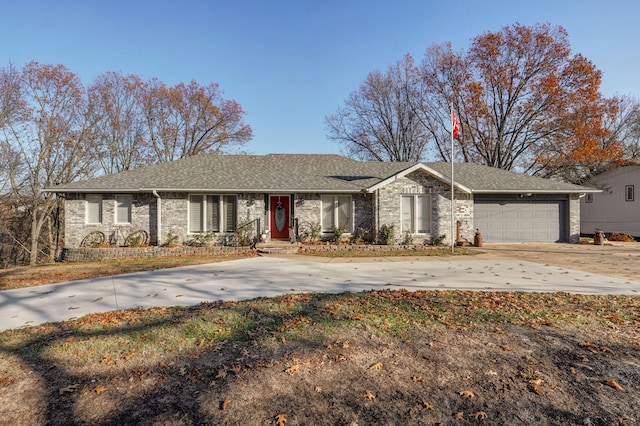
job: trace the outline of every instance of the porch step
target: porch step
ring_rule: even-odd
[[[298,243],[293,243],[282,241],[271,241],[273,242],[260,243],[256,244],[256,248],[258,253],[267,254],[296,254],[302,245]]]

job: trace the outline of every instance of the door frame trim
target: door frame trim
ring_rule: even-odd
[[[275,223],[275,218],[272,217],[272,214],[274,214],[271,209],[272,201],[273,198],[278,197],[282,198],[286,198],[286,202],[288,206],[288,223],[286,223],[287,233],[287,239],[288,237],[288,230],[291,225],[292,207],[291,202],[291,198],[290,194],[280,193],[270,193],[268,197],[267,213],[268,225],[268,229],[270,229],[271,236],[273,239],[272,218]],[[278,237],[282,239],[286,237]]]

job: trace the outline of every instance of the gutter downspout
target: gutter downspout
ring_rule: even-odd
[[[157,238],[156,245],[159,246],[162,244],[161,241],[161,236],[162,234],[161,229],[162,203],[162,199],[158,193],[154,188],[153,193],[153,194],[156,198],[157,220],[156,226],[157,228]]]
[[[374,201],[375,215],[375,231],[374,229],[375,234],[374,234],[373,238],[376,243],[378,243],[379,225],[380,208],[379,207],[379,189],[376,189],[374,193],[374,197],[375,197]]]

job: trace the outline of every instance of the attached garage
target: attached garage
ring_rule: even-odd
[[[526,197],[476,197],[474,201],[474,226],[482,233],[484,242],[565,242],[569,240],[568,223],[568,204],[566,199],[560,199],[554,196],[537,195]]]

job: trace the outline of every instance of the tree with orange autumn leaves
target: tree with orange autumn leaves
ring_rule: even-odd
[[[50,193],[40,192],[45,188],[100,174],[116,172],[208,152],[222,153],[236,149],[252,138],[251,128],[243,122],[244,111],[237,102],[224,99],[217,84],[201,85],[195,81],[170,87],[155,79],[144,81],[137,76],[108,72],[98,77],[88,88],[84,87],[78,76],[62,65],[53,65],[30,62],[20,69],[12,65],[0,69],[0,186],[3,196],[18,204],[18,212],[28,212],[29,242],[13,237],[19,247],[28,254],[30,265],[41,259],[52,262],[60,249],[61,202]],[[9,229],[0,229],[5,234],[13,231]]]
[[[609,125],[619,123],[622,104],[637,102],[622,98],[607,99],[600,94],[601,72],[586,57],[571,52],[567,33],[562,27],[545,24],[526,26],[516,23],[497,32],[488,32],[473,38],[468,51],[454,52],[450,44],[430,46],[419,66],[414,66],[410,55],[391,67],[384,76],[394,76],[399,65],[403,64],[405,78],[395,81],[388,78],[383,89],[370,83],[380,72],[371,73],[359,89],[351,94],[343,107],[327,119],[330,138],[343,144],[347,153],[383,161],[403,161],[415,159],[377,155],[381,147],[393,144],[393,138],[380,132],[386,123],[402,122],[401,117],[412,116],[411,133],[405,132],[403,142],[420,150],[419,159],[434,158],[449,162],[451,138],[450,107],[454,108],[460,118],[461,134],[455,143],[456,161],[471,162],[548,177],[559,177],[574,182],[582,182],[603,169],[630,160],[624,141],[614,137],[621,134]],[[394,93],[404,101],[395,108],[379,109],[376,104],[387,105],[385,93]],[[416,126],[414,118],[419,118],[420,126]]]

